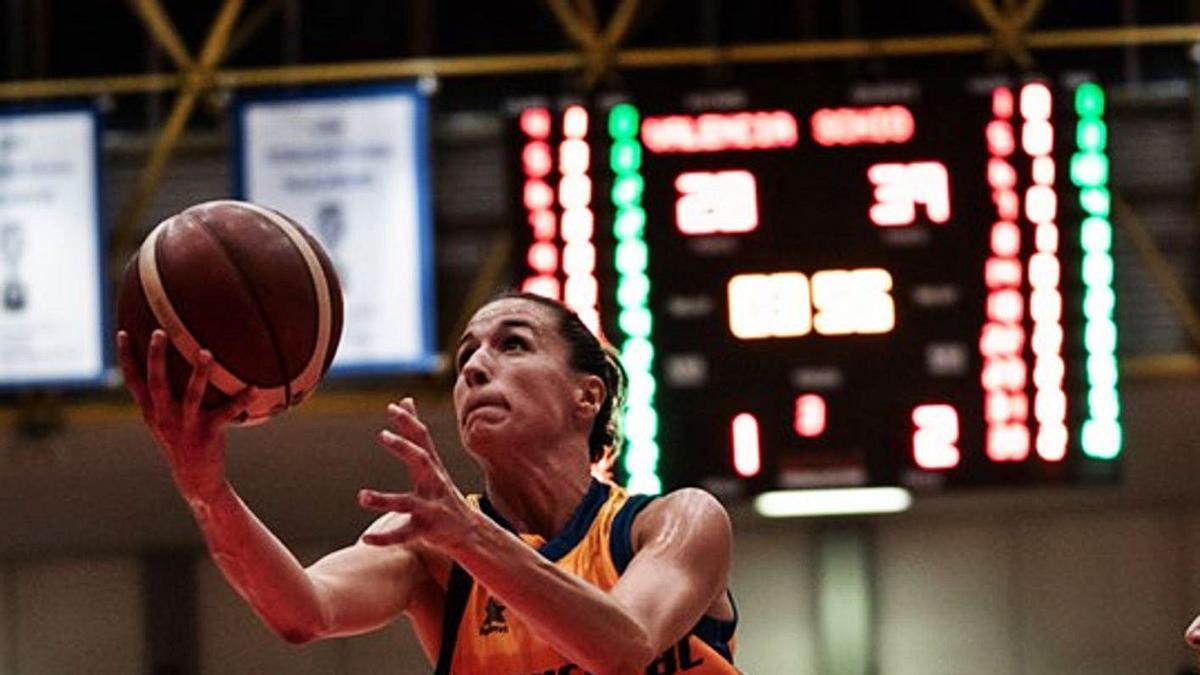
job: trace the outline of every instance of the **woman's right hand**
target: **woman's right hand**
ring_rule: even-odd
[[[208,350],[200,350],[182,400],[173,397],[167,378],[166,354],[168,341],[165,331],[158,329],[153,332],[149,343],[145,371],[140,368],[133,355],[129,334],[119,330],[117,337],[118,352],[126,386],[141,410],[144,421],[151,430],[169,466],[178,489],[185,499],[206,499],[226,486],[225,457],[223,427],[239,416],[249,403],[252,390],[248,388],[219,408],[207,411],[201,407],[212,369],[213,358]]]

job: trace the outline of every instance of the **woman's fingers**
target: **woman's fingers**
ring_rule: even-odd
[[[403,493],[385,493],[372,490],[360,490],[359,495],[360,505],[364,508],[378,512],[395,513],[399,516],[388,521],[388,527],[370,531],[362,536],[362,542],[373,545],[386,545],[403,543],[412,539],[419,535],[419,526],[426,507],[425,502],[414,495]]]
[[[236,395],[232,399],[213,411],[209,416],[209,422],[218,428],[234,421],[246,411],[252,403],[256,390],[252,387],[246,387]]]
[[[117,346],[120,365],[126,387],[130,392],[135,402],[147,418],[153,412],[152,405],[145,381],[133,355],[129,335],[124,331],[118,331],[117,336]]]
[[[398,433],[426,449],[435,462],[441,465],[441,459],[437,452],[428,428],[419,418],[416,411],[415,403],[411,397],[406,397],[399,402],[389,404],[388,411],[393,421],[393,426]]]
[[[428,451],[416,443],[395,433],[385,429],[377,437],[378,442],[393,455],[405,463],[411,472],[414,484],[426,486],[433,482],[440,484],[445,482],[439,470],[440,466]]]
[[[167,378],[166,365],[167,337],[165,332],[157,328],[151,335],[147,357],[147,383],[151,399],[157,412],[161,413],[171,408],[173,401]]]
[[[187,385],[182,403],[182,408],[185,426],[192,426],[197,420],[204,395],[207,388],[212,364],[212,356],[210,351],[201,349],[197,356],[197,361],[193,368],[189,381]]]

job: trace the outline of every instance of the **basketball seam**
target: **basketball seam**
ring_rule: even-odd
[[[228,245],[217,232],[213,231],[203,225],[193,213],[186,216],[198,225],[197,229],[216,243],[218,249],[237,274],[250,299],[265,327],[270,342],[275,355],[280,374],[283,380],[285,405],[290,405],[292,399],[291,386],[291,379],[281,345],[274,326],[267,312],[266,308],[249,277],[231,254]]]

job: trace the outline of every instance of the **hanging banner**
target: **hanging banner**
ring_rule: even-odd
[[[105,354],[107,347],[102,227],[99,183],[99,118],[94,108],[55,108],[51,110],[0,111],[0,387],[9,389],[36,386],[77,386],[100,383],[105,378]]]
[[[238,197],[281,211],[302,225],[322,243],[336,266],[343,288],[345,307],[344,332],[331,371],[340,374],[363,374],[432,370],[436,365],[432,244],[428,150],[427,101],[414,85],[375,85],[363,87],[281,92],[244,97],[238,101],[235,178]]]

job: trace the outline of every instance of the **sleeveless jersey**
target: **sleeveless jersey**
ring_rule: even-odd
[[[445,603],[441,650],[436,675],[584,675],[585,671],[535,636],[501,601],[476,582],[458,565],[453,566]],[[538,535],[515,533],[554,565],[606,591],[612,588],[632,558],[631,527],[637,513],[653,499],[643,495],[631,496],[620,487],[594,480],[563,532],[548,542]],[[732,665],[736,611],[733,621],[720,621],[707,616],[687,635],[636,674],[667,675],[678,672],[693,675],[728,675],[740,672]],[[470,496],[471,503],[507,530],[515,531],[484,497]]]

